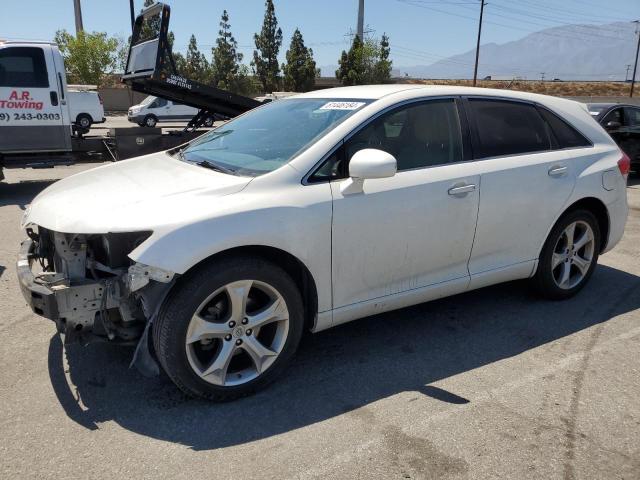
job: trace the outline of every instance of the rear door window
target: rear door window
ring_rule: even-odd
[[[49,87],[46,64],[43,49],[36,47],[9,47],[0,50],[0,86],[5,87],[20,87],[43,88]]]
[[[549,126],[557,143],[554,147],[562,149],[565,148],[571,148],[591,146],[591,142],[575,129],[557,115],[544,108],[539,108],[540,113]]]
[[[625,107],[624,111],[625,113],[625,125],[636,128],[640,127],[640,109],[637,108]]]
[[[551,150],[551,141],[548,129],[535,106],[526,103],[488,99],[469,99],[469,104],[475,120],[479,143],[475,157],[481,158],[539,152]]]

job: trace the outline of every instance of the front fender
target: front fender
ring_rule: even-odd
[[[330,192],[328,184],[304,187],[306,194],[311,194],[311,201],[290,204],[285,206],[269,206],[267,198],[250,204],[263,203],[263,207],[234,213],[230,213],[178,226],[170,229],[154,231],[151,237],[128,255],[134,261],[182,274],[213,255],[230,249],[247,246],[262,246],[278,248],[294,256],[308,268],[317,286],[319,311],[331,309],[331,217],[332,213]]]

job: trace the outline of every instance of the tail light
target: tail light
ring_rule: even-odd
[[[103,104],[103,100],[100,94],[99,93],[97,94],[99,101],[99,102],[102,106]]]
[[[631,163],[630,159],[626,153],[622,152],[622,158],[619,159],[617,163],[618,163],[618,167],[622,175],[626,178],[627,178],[630,172],[630,169]]]

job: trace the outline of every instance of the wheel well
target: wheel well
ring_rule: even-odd
[[[91,116],[87,113],[79,113],[76,118],[76,123],[79,123],[79,120],[84,117],[88,118],[92,121],[93,120]]]
[[[258,257],[268,260],[284,269],[288,273],[299,288],[303,298],[305,313],[305,328],[309,329],[313,328],[318,310],[318,301],[316,284],[314,279],[307,267],[301,261],[291,254],[285,251],[274,247],[262,246],[244,246],[230,249],[217,253],[209,257],[190,268],[184,275],[186,275],[193,270],[206,263],[214,262],[222,258],[230,256],[238,255]]]
[[[581,209],[590,211],[597,219],[600,230],[602,244],[601,242],[600,252],[605,250],[608,240],[610,224],[610,221],[607,209],[603,202],[597,198],[590,197],[584,198],[572,204],[564,213]]]

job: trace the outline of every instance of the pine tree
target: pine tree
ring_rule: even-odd
[[[212,48],[212,83],[219,88],[226,89],[235,92],[239,91],[238,78],[240,72],[239,65],[243,58],[243,55],[237,51],[237,42],[231,33],[230,28],[228,12],[224,10],[221,18],[220,25],[219,36],[216,42],[216,47]]]
[[[316,63],[313,58],[313,51],[305,46],[303,37],[299,29],[296,29],[292,37],[289,49],[286,53],[286,57],[287,63],[282,65],[282,69],[284,73],[284,84],[286,89],[292,91],[301,92],[311,90],[315,83],[315,78],[319,75],[319,71],[316,67]]]
[[[363,43],[356,34],[349,52],[343,51],[339,60],[339,67],[336,71],[336,77],[340,80],[343,85],[359,85],[375,83],[384,83],[390,81],[392,63],[389,59],[390,51],[388,35],[384,34],[379,44],[374,40],[368,39]]]
[[[278,86],[280,69],[278,58],[279,49],[282,44],[282,32],[278,25],[274,7],[273,0],[266,0],[265,5],[265,12],[263,24],[260,34],[255,34],[254,38],[256,49],[254,52],[252,65],[265,93],[276,90]]]
[[[351,46],[349,52],[343,51],[339,63],[339,67],[336,72],[336,76],[345,86],[354,85],[358,85],[365,84],[366,70],[363,57],[364,51],[364,45],[358,35],[355,35]]]
[[[198,49],[195,35],[191,34],[186,56],[186,64],[184,70],[184,75],[189,79],[203,83],[207,83],[210,77],[210,69],[209,64],[205,57]]]
[[[391,77],[392,61],[388,59],[390,55],[389,38],[386,34],[383,34],[380,43],[379,58],[375,66],[375,71],[374,75],[376,83],[386,83],[390,81]]]

